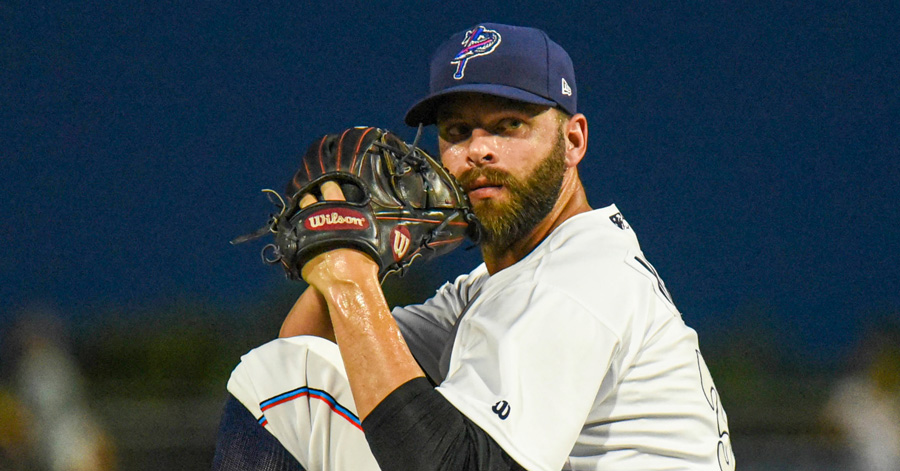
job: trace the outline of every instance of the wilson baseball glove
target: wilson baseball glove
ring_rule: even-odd
[[[398,272],[402,275],[413,260],[433,258],[453,250],[468,236],[477,243],[479,227],[465,194],[451,174],[434,159],[416,146],[417,140],[410,146],[390,132],[372,127],[355,127],[338,134],[326,135],[312,144],[304,156],[300,167],[287,186],[285,199],[272,190],[263,190],[279,210],[260,231],[232,240],[235,244],[260,237],[269,232],[274,233],[274,242],[263,247],[262,258],[267,264],[280,264],[289,279],[300,280],[302,267],[317,254],[344,247],[362,250],[380,265],[379,277],[382,282],[391,273]],[[300,209],[300,197],[308,193],[320,198],[320,186],[327,181],[338,182],[347,201],[320,201]]]

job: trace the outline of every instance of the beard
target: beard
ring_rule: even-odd
[[[496,186],[502,185],[509,193],[508,201],[500,202],[490,199],[479,201],[473,205],[473,210],[479,221],[482,229],[481,245],[483,252],[497,254],[506,251],[514,244],[526,238],[533,230],[550,212],[558,200],[566,168],[565,163],[565,153],[566,149],[564,136],[560,127],[556,142],[548,154],[523,182],[504,171],[488,167],[470,169],[460,175],[459,182],[467,189],[479,178],[484,177],[489,185]]]

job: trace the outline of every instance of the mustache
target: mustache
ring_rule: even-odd
[[[466,190],[470,190],[474,187],[477,180],[482,179],[489,186],[514,186],[517,182],[513,176],[506,172],[495,168],[472,168],[462,173],[457,179],[461,186]]]

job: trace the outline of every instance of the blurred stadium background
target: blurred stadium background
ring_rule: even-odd
[[[65,321],[54,308],[38,307],[25,311],[4,335],[0,384],[0,470],[82,469],[103,470],[209,470],[227,377],[241,354],[273,338],[302,285],[283,285],[270,299],[225,308],[184,300],[134,314],[115,307],[93,313],[91,318]],[[777,325],[763,312],[747,306],[740,325],[728,326],[729,331],[741,333],[714,341],[716,334],[700,328],[701,344],[728,413],[735,453],[740,470],[870,470],[857,462],[861,450],[828,407],[834,408],[842,382],[848,377],[881,379],[885,393],[900,398],[900,334],[873,323],[877,331],[851,357],[812,362],[779,353]],[[388,281],[386,291],[392,305],[426,298],[434,288],[417,281],[432,275],[428,266],[419,266],[411,279]],[[874,424],[873,435],[890,435],[892,423]],[[84,454],[93,449],[100,461],[92,461]],[[80,463],[84,467],[64,466],[59,463]],[[67,423],[61,416],[71,416],[76,423]],[[44,461],[52,456],[58,460],[56,464]],[[849,396],[849,401],[862,400],[859,396]]]
[[[541,26],[571,53],[576,64],[580,105],[591,122],[591,150],[581,169],[594,205],[616,202],[638,234],[645,252],[665,280],[688,324],[695,328],[727,411],[739,470],[899,470],[900,466],[900,356],[896,329],[900,321],[900,167],[899,6],[894,2],[567,2],[447,2],[424,1],[261,4],[244,0],[213,2],[0,2],[0,324],[0,470],[208,470],[227,377],[242,353],[272,338],[301,288],[259,262],[255,246],[230,247],[227,241],[262,224],[268,208],[258,189],[282,186],[300,153],[316,136],[359,124],[374,124],[413,136],[400,120],[409,103],[427,89],[426,61],[432,48],[452,33],[482,20]],[[439,284],[476,264],[474,251],[462,251],[386,286],[391,303],[423,301]]]

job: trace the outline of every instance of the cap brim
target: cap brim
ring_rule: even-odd
[[[506,98],[527,103],[548,106],[556,106],[557,102],[517,88],[495,84],[465,84],[445,89],[424,98],[411,107],[406,113],[405,122],[408,126],[416,127],[420,124],[427,125],[436,124],[436,114],[439,103],[449,95],[461,93],[479,93]]]

